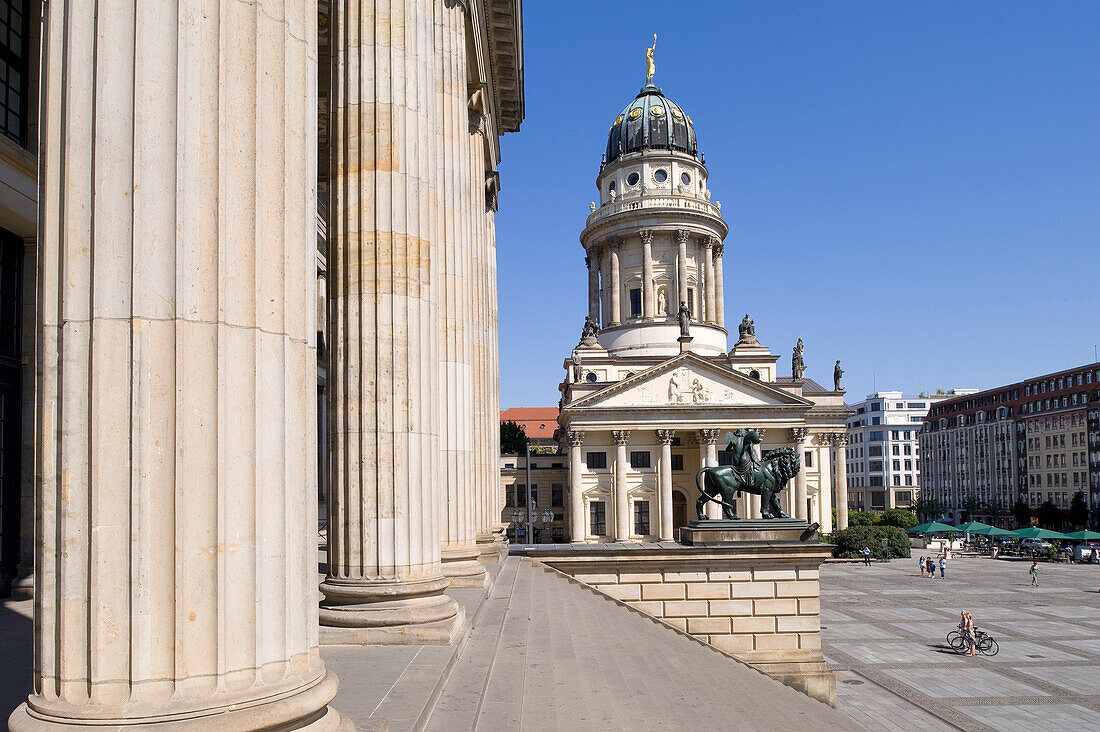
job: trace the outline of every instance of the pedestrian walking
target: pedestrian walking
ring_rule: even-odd
[[[1029,571],[1031,578],[1031,586],[1039,586],[1038,578],[1039,570],[1037,566],[1037,562],[1033,562]]]
[[[863,559],[866,566],[871,566],[871,553],[869,547],[865,546],[862,550]]]
[[[924,577],[926,576],[926,558],[922,555],[919,560],[919,567],[921,576]]]
[[[943,579],[946,577],[946,562],[945,557],[941,556],[939,562],[940,578]]]

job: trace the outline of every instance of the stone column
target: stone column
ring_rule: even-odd
[[[610,272],[611,271],[610,256],[610,249],[605,245],[599,247],[599,256],[601,279],[602,324],[605,328],[610,325],[612,320],[612,288]]]
[[[599,271],[599,262],[597,252],[593,251],[585,256],[585,262],[588,269],[589,297],[589,316],[598,326],[601,322],[600,315],[600,294]]]
[[[656,314],[656,307],[654,287],[653,257],[652,252],[653,231],[647,229],[640,232],[643,249],[642,261],[643,267],[643,285],[642,289],[643,305],[643,314],[646,319],[653,319]]]
[[[35,600],[33,694],[8,720],[11,730],[127,729],[331,730],[352,725],[327,706],[338,687],[318,653],[316,586],[317,469],[315,279],[316,253],[317,5],[306,0],[211,4],[199,11],[192,3],[99,3],[53,0],[43,6],[43,32],[37,384]]]
[[[832,500],[832,459],[830,446],[832,441],[832,434],[821,434],[818,441],[825,449],[818,452],[821,463],[819,470],[820,482],[817,505],[819,513],[817,519],[821,524],[821,531],[827,533],[832,531],[832,520],[831,516]]]
[[[747,507],[747,514],[749,518],[757,519],[761,518],[761,500],[759,494],[748,494]],[[752,448],[758,461],[759,461],[764,450],[762,445],[766,432],[766,428],[753,428],[761,440],[761,444],[756,445]]]
[[[669,541],[673,539],[674,528],[673,523],[671,445],[675,434],[673,430],[660,429],[656,431],[658,440],[661,446],[660,451],[659,504],[659,540],[664,541]]]
[[[583,464],[581,454],[581,448],[584,438],[584,432],[571,430],[565,434],[569,445],[570,515],[572,541],[577,542],[585,541],[587,531],[584,502],[582,478]]]
[[[832,439],[836,449],[837,459],[836,470],[837,474],[836,484],[837,529],[843,529],[848,527],[848,508],[846,462],[845,450],[848,439],[847,433],[834,433]]]
[[[701,445],[701,458],[705,467],[714,467],[718,465],[717,454],[717,444],[720,430],[711,428],[700,429]],[[710,519],[720,519],[724,517],[723,507],[714,501],[706,503],[706,513]]]
[[[620,325],[622,321],[621,314],[621,282],[619,262],[619,252],[620,242],[618,238],[614,237],[609,240],[608,246],[610,254],[611,282],[611,326],[616,326]]]
[[[677,266],[677,281],[678,295],[676,303],[670,303],[670,313],[674,313],[678,311],[680,303],[687,301],[688,280],[687,269],[687,244],[689,236],[689,231],[685,229],[678,229],[675,233],[678,245]]]
[[[441,80],[432,42],[437,4],[429,0],[362,0],[333,7],[333,173],[329,252],[331,341],[329,398],[331,467],[328,531],[328,574],[323,583],[320,618],[330,642],[407,642],[413,625],[419,642],[448,643],[460,621],[458,604],[442,593],[449,583],[441,571],[440,521],[439,360],[439,277],[443,248],[440,242],[438,173]],[[382,120],[369,144],[362,144],[361,120]]]
[[[35,471],[31,468],[35,463],[35,418],[37,409],[36,384],[31,365],[34,359],[28,359],[28,367],[22,378],[20,411],[21,427],[20,515],[18,520],[20,525],[17,576],[12,585],[12,597],[20,599],[33,597],[34,585],[35,527]],[[23,354],[34,354],[37,325],[38,300],[37,295],[38,249],[36,236],[23,239],[21,323],[21,349]]]
[[[705,292],[706,314],[707,322],[713,323],[717,322],[716,313],[716,305],[715,301],[716,293],[712,244],[714,237],[708,237],[703,240],[703,259],[705,266]]]
[[[715,281],[715,292],[716,308],[715,313],[716,317],[715,321],[717,325],[724,328],[724,296],[723,273],[723,261],[724,245],[716,238],[712,238],[713,245]]]
[[[614,480],[615,526],[614,537],[616,541],[629,541],[631,532],[631,521],[627,477],[627,472],[629,465],[627,450],[629,435],[629,430],[614,430],[612,434],[616,445],[615,471]]]
[[[800,469],[795,478],[794,495],[792,518],[807,520],[807,502],[808,494],[807,490],[806,467],[804,460],[804,444],[809,430],[803,428],[791,428],[790,433],[793,447],[799,459]]]

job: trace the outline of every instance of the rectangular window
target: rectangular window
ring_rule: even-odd
[[[904,468],[906,471],[910,471],[913,469],[912,466],[912,460],[905,460],[904,463]]]
[[[606,469],[607,467],[606,452],[586,452],[586,465],[588,469]]]
[[[907,408],[912,409],[927,409],[926,403],[922,402],[907,402]]]
[[[642,307],[641,288],[629,290],[631,318],[641,317],[642,313]]]
[[[804,466],[807,468],[813,468],[813,452],[807,450],[804,454]]]
[[[634,533],[637,535],[648,535],[650,531],[649,504],[649,500],[639,500],[634,502]]]
[[[629,457],[630,463],[630,467],[634,469],[646,469],[650,468],[650,453],[647,451],[631,451]]]
[[[27,83],[29,48],[28,3],[24,0],[3,0],[0,4],[0,132],[24,146],[27,136],[26,124],[28,88]]]
[[[506,486],[506,507],[515,507],[515,486]]]
[[[687,304],[688,310],[695,318],[694,297],[694,288],[688,288],[687,293]]]
[[[527,493],[525,484],[516,484],[516,505],[520,507],[527,507]]]
[[[606,535],[606,524],[605,503],[602,501],[590,501],[591,535],[598,536],[602,536]]]
[[[895,444],[896,445],[892,445],[891,452],[892,456],[899,456],[900,454],[900,446]]]
[[[684,456],[681,454],[671,454],[671,471],[684,471]]]
[[[901,469],[901,465],[900,460],[893,460],[892,463],[892,467],[893,471],[900,471]]]
[[[878,441],[882,441],[884,437],[884,431],[871,431],[869,435],[868,440],[872,442]]]
[[[563,507],[564,503],[564,488],[563,484],[552,484],[552,494],[551,503],[552,507]]]

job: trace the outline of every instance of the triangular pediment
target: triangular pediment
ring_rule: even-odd
[[[591,394],[570,405],[569,408],[605,408],[713,406],[744,407],[810,407],[813,403],[776,387],[690,353],[675,356],[669,360]]]

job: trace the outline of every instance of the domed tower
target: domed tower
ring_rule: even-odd
[[[580,239],[586,253],[589,278],[589,316],[598,327],[598,343],[612,356],[668,356],[681,352],[677,314],[683,302],[691,313],[690,350],[701,355],[725,355],[727,334],[723,310],[722,243],[728,231],[717,204],[710,201],[707,169],[698,154],[696,137],[691,118],[653,83],[651,74],[646,84],[611,124],[604,161],[596,180],[600,202],[588,218]]]

